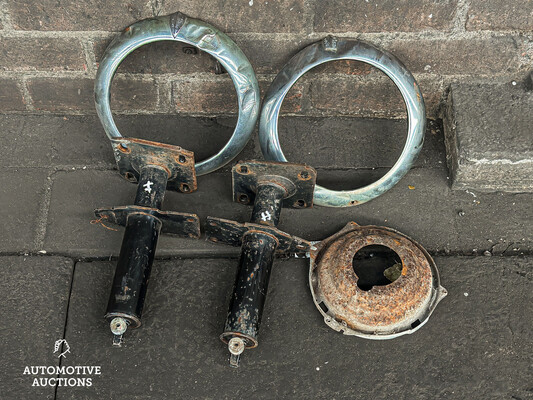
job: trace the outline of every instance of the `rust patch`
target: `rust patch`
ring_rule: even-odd
[[[310,282],[315,302],[328,324],[337,330],[360,336],[397,335],[413,329],[428,318],[435,305],[447,293],[438,283],[438,273],[432,259],[422,247],[407,237],[391,229],[373,226],[361,226],[351,223],[338,233],[318,244],[311,252],[311,261]],[[386,286],[374,286],[368,291],[363,290],[357,286],[358,278],[353,269],[353,258],[360,249],[372,245],[386,246],[398,254],[403,264],[400,277]]]

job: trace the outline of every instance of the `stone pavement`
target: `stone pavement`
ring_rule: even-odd
[[[0,240],[3,303],[0,354],[0,398],[11,399],[283,398],[316,399],[532,399],[533,393],[532,273],[533,269],[533,194],[452,190],[448,179],[442,123],[431,122],[418,163],[395,188],[373,201],[350,209],[283,210],[280,228],[308,239],[320,240],[341,229],[348,221],[389,226],[415,238],[436,257],[443,285],[449,292],[425,326],[414,334],[389,341],[373,341],[343,336],[327,328],[313,305],[307,283],[307,260],[277,260],[274,267],[258,348],[245,353],[240,370],[229,369],[226,349],[219,340],[237,263],[238,249],[192,240],[162,238],[148,293],[143,328],[129,332],[123,349],[112,349],[108,326],[102,318],[122,234],[92,223],[94,207],[131,204],[136,187],[117,176],[110,147],[95,116],[31,116],[1,115],[0,120],[4,141],[0,149],[0,214],[4,226]],[[281,143],[288,158],[317,167],[320,183],[341,189],[364,184],[384,174],[399,154],[406,134],[403,120],[286,117],[281,120]],[[120,116],[118,124],[128,135],[175,143],[196,152],[199,160],[215,152],[232,132],[232,118],[185,118],[166,116]],[[162,209],[197,213],[203,223],[207,215],[248,221],[251,208],[231,203],[231,179],[228,167],[199,179],[199,191],[189,195],[168,192]],[[92,376],[92,387],[32,388],[33,376],[23,374],[25,366],[101,366],[101,375]],[[53,353],[55,341],[66,338],[71,350],[61,360]],[[238,158],[262,158],[256,137]]]

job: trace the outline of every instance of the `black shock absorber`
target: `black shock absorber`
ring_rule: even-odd
[[[194,163],[194,154],[179,147],[137,139],[113,138],[112,143],[120,174],[130,181],[138,184],[134,205],[95,210],[96,216],[105,221],[124,226],[125,230],[105,316],[110,323],[114,345],[121,346],[124,334],[128,328],[138,328],[141,324],[141,318],[156,247],[160,233],[187,237],[200,238],[200,227],[198,217],[194,214],[160,211],[166,189],[189,193],[196,191],[196,179]]]
[[[230,355],[230,365],[238,368],[241,355],[246,348],[254,348],[258,346],[258,333],[266,299],[271,271],[275,255],[285,255],[309,252],[310,243],[302,239],[288,234],[277,229],[282,207],[304,208],[312,206],[316,174],[315,170],[305,165],[299,164],[250,161],[238,163],[233,169],[233,190],[234,200],[242,204],[253,204],[251,223],[240,223],[223,219],[208,217],[206,227],[206,240],[214,241],[241,247],[241,254],[232,296],[221,340],[227,344]]]

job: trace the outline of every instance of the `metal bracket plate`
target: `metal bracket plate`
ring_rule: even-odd
[[[233,190],[233,201],[243,204],[253,204],[258,183],[272,182],[283,186],[287,190],[288,196],[282,200],[282,206],[288,208],[303,208],[312,207],[313,203],[313,197],[316,180],[316,171],[311,167],[301,164],[277,162],[268,162],[252,160],[253,161],[238,162],[232,170]]]
[[[117,207],[96,209],[95,214],[98,218],[102,218],[111,223],[122,226],[126,225],[128,215],[135,213],[140,213],[152,215],[161,221],[162,225],[161,229],[161,233],[174,236],[187,237],[199,239],[200,235],[200,224],[198,216],[194,214],[165,211],[161,211],[153,208],[137,206],[121,206]]]
[[[276,228],[265,225],[250,223],[241,223],[234,221],[220,218],[208,217],[205,229],[206,239],[212,242],[222,243],[237,247],[241,246],[243,235],[250,230],[254,230],[264,232],[273,236],[277,239],[279,243],[276,250],[277,255],[301,254],[302,256],[306,253],[310,251],[311,243],[303,239],[284,232]]]
[[[154,165],[159,166],[167,171],[168,175],[167,189],[184,193],[190,193],[195,191],[197,187],[194,157],[194,153],[177,146],[165,144],[134,138],[113,138],[111,141],[115,157],[120,174],[127,180],[134,183],[138,182],[141,169],[147,165]]]

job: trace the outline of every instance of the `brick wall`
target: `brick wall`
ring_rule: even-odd
[[[155,15],[163,15],[179,11],[214,24],[233,38],[252,62],[263,92],[284,63],[302,47],[329,34],[364,39],[396,54],[416,76],[424,94],[430,119],[437,117],[447,88],[454,81],[498,81],[521,80],[531,68],[533,57],[533,2],[526,0],[338,0],[330,1],[308,0],[284,1],[268,0],[212,1],[190,0],[71,1],[57,0],[0,0],[0,112],[86,114],[95,112],[92,97],[92,86],[99,60],[106,46],[115,34],[134,21]],[[203,116],[230,115],[236,112],[236,101],[228,74],[214,75],[214,59],[204,53],[184,54],[181,44],[166,42],[146,46],[132,54],[120,67],[113,89],[113,109],[119,113],[178,113]],[[337,62],[317,69],[303,78],[291,91],[282,111],[287,114],[306,115],[338,115],[403,117],[404,108],[399,94],[381,73],[362,64]]]

